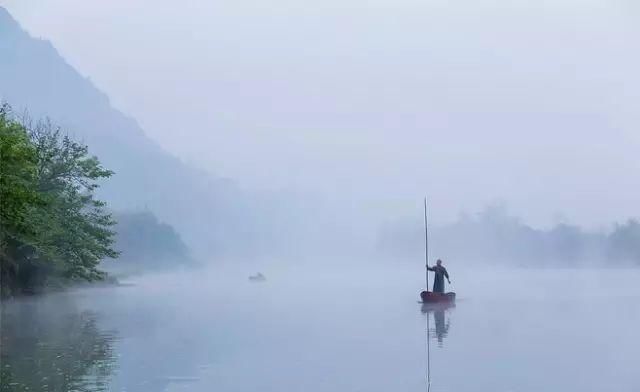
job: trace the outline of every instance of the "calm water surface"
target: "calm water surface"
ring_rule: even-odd
[[[265,269],[266,283],[250,283],[246,278],[253,270],[212,270],[138,278],[132,286],[88,289],[4,303],[2,308],[1,391],[274,391],[426,391],[426,316],[429,324],[432,391],[640,391],[640,270],[509,270],[458,271],[448,265],[459,300],[455,308],[424,313],[416,300],[424,278],[420,269],[403,267],[372,267],[351,270]]]

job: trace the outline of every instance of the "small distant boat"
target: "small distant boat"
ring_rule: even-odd
[[[258,274],[249,276],[249,280],[251,281],[258,282],[265,281],[266,279],[266,277],[261,273],[256,273]]]

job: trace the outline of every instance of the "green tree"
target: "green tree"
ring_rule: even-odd
[[[110,228],[115,224],[104,203],[94,197],[100,181],[111,176],[113,172],[104,168],[96,157],[89,155],[87,146],[75,142],[48,121],[38,122],[33,127],[29,121],[18,122],[10,116],[9,111],[5,106],[1,119],[2,123],[2,252],[1,257],[3,285],[3,293],[36,289],[45,285],[59,284],[71,280],[83,280],[92,281],[101,279],[105,276],[97,267],[101,260],[108,257],[117,257],[118,253],[112,249],[114,232]]]
[[[29,219],[33,210],[42,205],[42,200],[37,191],[37,165],[38,161],[36,149],[31,142],[27,131],[22,125],[12,120],[10,108],[6,104],[0,107],[0,269],[3,292],[7,289],[12,281],[11,277],[17,275],[20,264],[18,255],[22,249],[35,241],[36,229],[34,222]]]
[[[67,279],[78,279],[91,281],[101,279],[104,275],[96,268],[104,257],[117,257],[117,253],[112,248],[114,232],[110,229],[115,223],[110,214],[106,211],[104,202],[95,198],[94,194],[100,180],[111,176],[113,172],[102,167],[97,158],[89,155],[87,146],[75,142],[47,121],[38,123],[35,127],[30,128],[30,136],[38,158],[37,170],[38,192],[46,203],[46,207],[32,210],[31,219],[36,222],[39,229],[38,235],[39,257],[55,268],[55,274]]]

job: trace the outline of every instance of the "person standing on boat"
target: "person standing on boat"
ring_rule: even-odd
[[[446,278],[450,285],[449,275],[446,269],[442,264],[442,260],[438,259],[435,266],[431,267],[427,266],[427,269],[434,272],[433,293],[444,293],[444,278]]]

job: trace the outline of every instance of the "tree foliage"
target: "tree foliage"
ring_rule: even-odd
[[[36,206],[39,200],[39,196],[36,190],[37,178],[37,152],[30,140],[27,132],[21,125],[8,119],[10,112],[8,106],[4,105],[0,108],[0,232],[0,249],[4,259],[7,241],[16,240],[24,241],[34,232],[27,218],[29,211]]]
[[[112,247],[114,234],[111,229],[115,222],[105,208],[105,203],[95,198],[94,193],[102,179],[110,177],[113,173],[102,166],[96,157],[89,155],[87,147],[71,139],[48,121],[37,122],[34,126],[30,121],[18,121],[12,116],[8,107],[4,105],[0,118],[0,139],[2,143],[0,160],[2,189],[1,216],[2,220],[0,260],[2,272],[2,288],[4,294],[36,289],[45,285],[67,280],[99,280],[105,275],[96,268],[103,258],[118,256]]]

